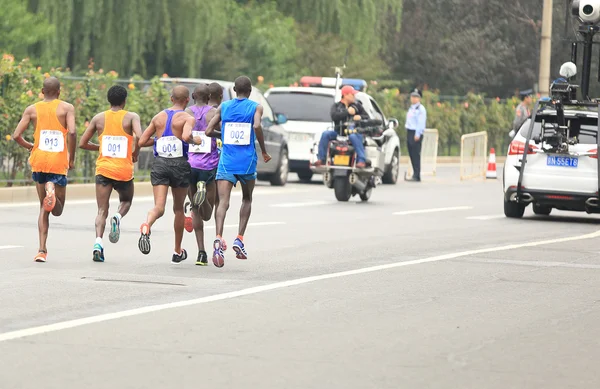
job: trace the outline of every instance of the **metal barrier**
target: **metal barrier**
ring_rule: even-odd
[[[487,148],[488,136],[486,131],[476,133],[466,134],[461,137],[460,170],[460,179],[463,180],[471,179],[479,177],[485,177],[487,165]]]
[[[421,175],[428,175],[435,176],[436,172],[438,152],[439,134],[437,129],[426,129],[423,136],[421,155]],[[409,159],[408,170],[406,174],[406,179],[411,179],[414,173],[412,165]]]

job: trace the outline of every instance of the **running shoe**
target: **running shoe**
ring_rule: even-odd
[[[43,207],[46,212],[52,212],[56,204],[56,200],[55,189],[54,183],[50,182],[46,182],[45,187],[46,195],[43,201]]]
[[[140,250],[143,254],[149,254],[151,250],[150,237],[150,228],[148,224],[147,223],[143,223],[140,228],[141,235],[139,239],[138,246]]]
[[[200,182],[197,182],[197,190],[194,196],[193,195],[192,203],[193,207],[198,208],[203,204],[206,198],[206,183],[202,181],[198,181]]]
[[[171,263],[172,262],[174,264],[178,264],[187,259],[188,255],[187,256],[187,251],[184,249],[183,248],[181,254],[173,254]]]
[[[115,216],[113,216],[111,220],[111,230],[109,234],[109,239],[111,243],[116,243],[119,241],[120,235],[120,219]]]
[[[193,219],[191,213],[191,204],[190,202],[186,202],[184,206],[184,211],[185,215],[184,226],[185,230],[189,233],[193,232]]]
[[[234,242],[232,247],[236,254],[236,258],[241,260],[245,260],[248,259],[248,255],[245,249],[245,247],[243,241],[238,238],[237,237],[234,241]]]
[[[43,263],[47,261],[47,252],[45,251],[39,251],[37,255],[36,255],[34,259],[36,263],[37,262]]]
[[[221,239],[216,239],[213,244],[214,251],[213,256],[213,263],[215,266],[220,268],[224,266],[224,251],[223,244]]]
[[[206,266],[208,265],[207,254],[205,251],[199,251],[196,263],[197,266]]]
[[[96,262],[104,262],[104,252],[103,247],[99,244],[97,242],[94,246],[93,253],[93,261]]]

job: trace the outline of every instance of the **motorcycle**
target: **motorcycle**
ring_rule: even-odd
[[[338,201],[346,202],[352,197],[358,195],[362,201],[368,201],[374,188],[381,184],[385,169],[385,158],[382,149],[384,139],[381,120],[369,120],[364,120],[349,122],[345,125],[344,135],[338,135],[336,139],[330,142],[328,146],[328,153],[324,164],[318,167],[310,166],[315,173],[323,175],[323,180],[326,186],[334,189],[335,196]],[[355,133],[363,134],[367,163],[365,168],[356,168],[357,161],[355,149],[347,136]]]

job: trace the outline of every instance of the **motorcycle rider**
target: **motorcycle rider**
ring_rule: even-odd
[[[318,148],[318,160],[314,163],[317,167],[324,164],[327,154],[327,148],[330,141],[335,140],[345,127],[345,123],[352,120],[356,121],[369,118],[361,103],[356,100],[355,95],[359,92],[350,86],[344,86],[341,90],[342,99],[333,105],[330,112],[335,130],[325,131],[321,137]],[[357,157],[356,168],[362,168],[366,167],[366,157],[362,134],[349,134],[349,139],[356,151]]]

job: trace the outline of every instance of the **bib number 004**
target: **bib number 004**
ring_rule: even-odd
[[[123,159],[127,157],[127,149],[128,145],[127,138],[122,136],[102,136],[102,155],[106,157],[114,158]]]
[[[157,139],[157,154],[162,157],[169,158],[177,158],[183,156],[183,144],[181,140],[174,136],[165,136]]]
[[[224,144],[233,145],[250,145],[251,123],[226,123],[224,127]]]
[[[62,132],[57,130],[40,130],[39,149],[47,152],[60,152],[64,151],[64,136]]]

